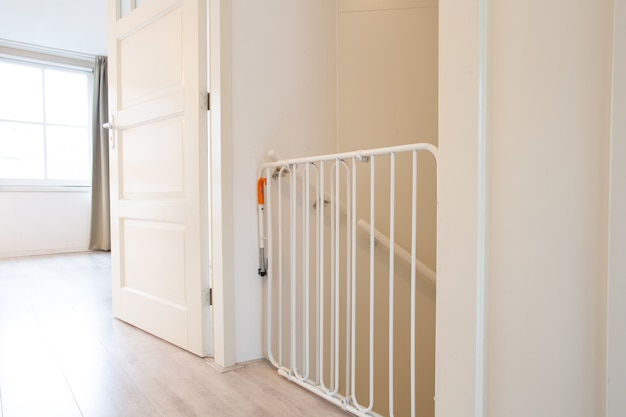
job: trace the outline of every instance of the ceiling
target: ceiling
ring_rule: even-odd
[[[26,1],[0,0],[0,39],[75,52],[93,55],[107,55],[106,38],[106,8],[107,0],[32,0]]]

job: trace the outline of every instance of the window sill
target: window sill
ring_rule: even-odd
[[[14,185],[0,185],[0,192],[91,192],[91,186],[65,186],[61,185],[55,186],[36,186]]]

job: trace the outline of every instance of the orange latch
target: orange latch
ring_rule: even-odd
[[[265,177],[262,177],[258,179],[257,186],[257,194],[258,204],[260,205],[264,205],[264,186],[266,185],[267,181]]]

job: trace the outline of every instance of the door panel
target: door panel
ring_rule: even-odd
[[[165,90],[169,87],[182,85],[182,51],[181,46],[182,38],[182,11],[179,7],[158,18],[146,24],[138,31],[119,41],[119,56],[125,65],[120,68],[119,80],[122,106],[126,108],[138,101],[143,101]]]
[[[184,307],[186,300],[184,283],[176,278],[178,272],[184,270],[185,259],[184,254],[185,230],[179,226],[160,222],[153,222],[130,220],[125,220],[123,228],[125,245],[124,245],[122,258],[124,262],[122,269],[123,288],[132,288],[142,293],[149,294],[161,300]],[[143,263],[141,254],[145,251],[150,252],[157,259],[167,259],[167,262],[157,263]],[[152,277],[164,277],[162,281],[153,280]]]
[[[206,107],[201,99],[202,92],[206,91],[206,48],[201,40],[205,37],[205,2],[197,0],[151,0],[120,17],[115,0],[109,0],[109,68],[110,114],[115,117],[111,155],[112,268],[113,272],[113,310],[116,317],[203,357],[205,351],[203,332],[203,285],[207,271],[203,268],[207,236],[205,224],[206,191],[207,156]]]
[[[120,168],[123,173],[121,185],[123,199],[155,198],[158,193],[164,198],[176,198],[184,195],[184,155],[183,120],[179,116],[159,122],[155,122],[130,129],[123,134],[121,154],[122,163]],[[150,157],[146,159],[146,149],[150,149]]]

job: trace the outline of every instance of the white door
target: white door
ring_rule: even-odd
[[[111,181],[113,312],[116,317],[200,356],[206,355],[203,337],[204,280],[207,273],[206,262],[207,131],[206,126],[206,13],[204,0],[108,0],[109,74],[109,106],[112,124],[110,161]]]

